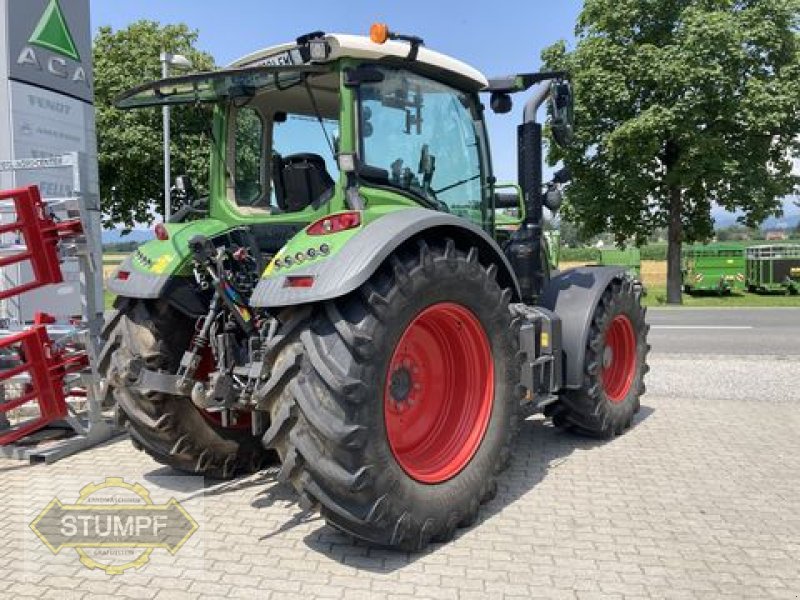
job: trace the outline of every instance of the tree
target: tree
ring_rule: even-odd
[[[758,234],[758,230],[746,227],[742,225],[731,225],[731,226],[719,229],[716,232],[716,237],[719,242],[734,241],[745,241],[755,239]]]
[[[561,233],[561,242],[564,246],[572,248],[573,247],[577,247],[583,244],[585,240],[581,239],[579,230],[573,223],[562,218],[560,220],[559,229]]]
[[[587,0],[576,27],[577,45],[570,52],[563,41],[547,48],[542,55],[547,68],[566,68],[571,72],[576,93],[576,141],[566,151],[551,145],[549,161],[565,160],[575,178],[567,193],[566,216],[591,234],[610,229],[619,243],[632,238],[639,244],[656,227],[668,226],[668,303],[681,302],[680,244],[710,238],[714,231],[710,211],[713,202],[729,210],[741,209],[744,223],[751,226],[782,212],[778,198],[790,192],[798,177],[792,176],[790,155],[798,155],[800,126],[800,0]]]
[[[122,30],[114,31],[109,27],[101,27],[94,40],[95,95],[101,196],[107,226],[122,224],[128,226],[152,220],[154,207],[163,215],[163,156],[162,111],[157,108],[122,111],[113,107],[113,100],[127,89],[161,77],[160,53],[164,50],[185,55],[192,61],[195,70],[207,70],[214,67],[212,56],[194,49],[198,34],[184,25],[163,25],[150,21],[139,21]],[[209,136],[211,119],[209,107],[173,107],[171,118],[171,160],[173,174],[188,174],[201,190],[208,177]]]

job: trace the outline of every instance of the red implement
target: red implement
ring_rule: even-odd
[[[85,352],[56,348],[47,333],[46,327],[38,325],[30,329],[0,339],[0,350],[5,356],[7,366],[0,371],[0,384],[8,390],[8,382],[22,381],[22,392],[19,396],[0,403],[0,413],[7,413],[28,403],[37,402],[40,416],[0,433],[0,446],[13,443],[53,422],[64,418],[67,414],[65,383],[65,376],[78,372],[88,366],[88,357]]]
[[[45,324],[53,322],[53,318],[43,313],[37,313],[34,326],[29,329],[0,339],[0,385],[5,392],[17,383],[21,389],[20,395],[9,399],[0,398],[0,413],[6,413],[34,402],[38,404],[38,416],[0,432],[0,445],[11,444],[67,415],[65,376],[80,371],[88,366],[88,355],[82,350],[56,347],[47,332]],[[0,268],[29,261],[34,279],[0,291],[0,301],[43,286],[63,282],[58,246],[59,242],[82,234],[83,229],[79,219],[57,221],[49,215],[36,186],[0,192],[0,202],[13,201],[16,217],[16,221],[0,225],[0,234],[14,234],[17,240],[10,249],[8,245],[0,258]]]
[[[58,251],[58,241],[80,235],[83,231],[80,219],[72,219],[56,222],[48,213],[36,186],[0,192],[0,201],[13,201],[16,214],[16,221],[0,225],[0,235],[16,233],[20,241],[14,252],[0,256],[0,268],[27,261],[31,264],[34,280],[0,291],[0,301],[43,286],[63,282]]]

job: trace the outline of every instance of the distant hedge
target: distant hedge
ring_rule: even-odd
[[[566,262],[598,262],[600,258],[600,250],[594,247],[581,247],[579,248],[561,248],[560,253],[560,260]],[[644,246],[640,248],[641,259],[651,261],[666,261],[667,249],[667,244],[653,244]]]
[[[652,245],[647,245],[640,248],[641,256],[641,260],[665,261],[667,257],[667,244],[650,244]]]
[[[577,248],[560,248],[560,261],[565,262],[597,262],[599,259],[599,250],[593,247],[581,247]]]

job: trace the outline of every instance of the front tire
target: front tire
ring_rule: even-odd
[[[329,524],[358,538],[382,545],[418,551],[432,541],[448,541],[458,528],[475,522],[479,507],[496,493],[496,476],[509,462],[521,398],[516,325],[508,308],[512,291],[500,287],[494,278],[497,267],[481,265],[476,248],[463,251],[450,242],[430,247],[426,243],[398,252],[361,288],[345,297],[284,314],[285,331],[268,350],[275,358],[271,376],[260,392],[262,405],[270,411],[272,425],[263,438],[265,446],[277,450],[283,463],[278,479],[292,484],[306,507],[318,506]]]
[[[145,392],[131,386],[124,375],[127,367],[133,360],[142,361],[146,368],[175,373],[194,330],[194,323],[163,300],[140,300],[119,298],[116,305],[118,310],[106,322],[102,336],[107,342],[101,354],[100,371],[107,380],[117,405],[118,419],[128,431],[135,447],[146,452],[158,462],[182,471],[222,479],[257,471],[267,464],[275,462],[275,455],[262,447],[258,438],[252,435],[250,427],[225,428],[210,415],[203,415],[188,397]]]
[[[557,426],[564,426],[592,436],[609,438],[622,433],[631,426],[633,417],[640,410],[640,398],[645,392],[644,376],[649,369],[646,360],[650,347],[646,340],[649,327],[645,320],[646,309],[641,306],[641,285],[627,278],[611,281],[595,309],[586,343],[582,386],[575,390],[566,390],[548,412]]]

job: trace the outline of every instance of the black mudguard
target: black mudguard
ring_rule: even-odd
[[[260,281],[250,300],[253,307],[271,308],[314,303],[343,296],[353,291],[366,282],[392,253],[403,245],[417,239],[439,240],[452,239],[461,247],[477,247],[480,260],[485,264],[497,264],[497,279],[501,286],[511,288],[515,302],[519,299],[519,288],[511,266],[497,243],[481,229],[462,218],[449,214],[424,209],[410,208],[391,213],[372,222],[352,238],[343,249],[329,259],[309,265],[306,269],[293,271],[292,276],[314,276],[314,285],[310,288],[286,288],[284,276],[274,276]]]
[[[545,288],[539,303],[544,307],[554,312],[561,318],[562,328],[562,346],[564,354],[564,388],[579,389],[582,383],[585,352],[592,317],[600,299],[611,282],[616,279],[622,280],[626,275],[626,270],[621,267],[581,267],[554,274]]]

